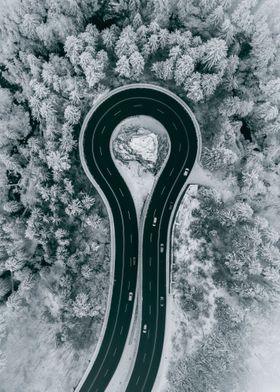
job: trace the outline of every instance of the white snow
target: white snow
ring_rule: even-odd
[[[158,146],[158,141],[156,135],[162,135],[163,133],[167,134],[166,130],[160,122],[151,117],[144,115],[130,117],[118,124],[111,137],[111,152],[116,166],[123,177],[132,195],[136,208],[138,219],[139,219],[145,202],[153,187],[155,179],[155,176],[151,173],[143,169],[140,163],[135,161],[131,161],[126,164],[115,158],[112,147],[113,142],[122,128],[125,126],[130,127],[134,126],[141,130],[142,129],[146,130],[144,135],[142,135],[133,137],[131,141],[134,149],[142,154],[143,158],[154,162],[157,160]],[[151,131],[147,134],[147,130]]]
[[[158,141],[157,137],[154,133],[146,134],[146,130],[143,128],[138,129],[138,134],[132,137],[129,143],[130,147],[137,153],[142,156],[142,158],[146,160],[154,163],[157,161],[158,151]]]
[[[93,350],[91,345],[81,351],[81,355],[68,344],[64,344],[60,347],[56,347],[55,338],[56,333],[59,329],[59,321],[57,320],[51,324],[47,323],[42,314],[42,306],[46,300],[50,300],[50,296],[46,287],[41,282],[32,294],[33,299],[30,304],[30,310],[19,312],[10,315],[7,319],[8,331],[8,335],[2,345],[1,349],[5,352],[7,359],[7,363],[6,367],[10,371],[3,371],[1,375],[0,392],[17,392],[21,390],[31,392],[51,392],[72,391],[75,386],[84,372]]]
[[[268,310],[267,314],[259,314],[251,315],[248,321],[250,325],[247,338],[249,355],[245,362],[247,369],[246,385],[248,385],[248,388],[246,392],[280,392],[280,375],[279,371],[280,365],[280,336],[279,332],[280,318],[280,304],[276,303],[273,309]]]
[[[140,218],[141,212],[146,199],[148,195],[151,191],[153,186],[155,177],[152,173],[143,170],[142,166],[137,162],[130,162],[126,165],[119,161],[115,161],[116,166],[123,177],[132,195],[135,205],[137,213],[138,218]]]

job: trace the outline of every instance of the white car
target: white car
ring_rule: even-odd
[[[157,223],[157,217],[154,217],[153,220],[152,226],[155,227]]]
[[[128,301],[132,301],[133,297],[133,292],[129,292],[129,294]]]
[[[164,298],[162,295],[160,298],[160,307],[164,307]]]
[[[142,332],[145,334],[147,333],[147,324],[144,324]]]
[[[163,253],[164,251],[164,245],[162,242],[160,245],[160,253]]]
[[[185,176],[187,176],[189,172],[189,168],[186,168],[183,174]]]
[[[174,205],[174,202],[170,202],[169,206],[169,210],[172,210]]]
[[[137,265],[136,264],[136,257],[134,255],[133,260],[133,266]]]

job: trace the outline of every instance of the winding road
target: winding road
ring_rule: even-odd
[[[154,85],[133,84],[114,90],[94,107],[85,120],[80,137],[80,153],[82,163],[87,175],[105,200],[111,215],[111,235],[114,241],[112,257],[115,261],[114,268],[114,284],[111,294],[111,305],[104,335],[93,365],[88,373],[80,390],[82,392],[104,392],[119,363],[128,334],[132,316],[137,283],[138,254],[142,254],[141,260],[142,266],[142,297],[140,303],[142,307],[142,331],[137,354],[126,392],[151,392],[158,372],[164,340],[166,315],[166,298],[169,288],[168,264],[170,259],[168,250],[170,246],[170,221],[186,187],[186,181],[199,154],[199,133],[198,126],[191,112],[183,101],[169,91]],[[113,130],[124,118],[143,114],[153,117],[162,123],[168,132],[171,144],[169,157],[153,191],[144,221],[141,253],[138,252],[139,236],[136,212],[130,191],[114,164],[110,151],[110,141]]]

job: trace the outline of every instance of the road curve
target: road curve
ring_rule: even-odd
[[[127,117],[141,114],[150,115],[162,123],[168,132],[171,143],[169,157],[155,187],[151,197],[144,224],[143,235],[142,264],[142,331],[137,354],[126,392],[151,392],[159,367],[164,339],[166,311],[166,297],[168,290],[168,280],[166,264],[170,260],[167,254],[169,234],[169,220],[178,197],[186,184],[186,180],[200,152],[200,144],[198,126],[191,112],[183,101],[167,90],[153,85],[133,84],[112,91],[107,98],[102,100],[87,117],[83,126],[80,139],[80,153],[83,166],[90,179],[97,188],[106,202],[106,207],[110,209],[111,234],[115,240],[112,255],[114,259],[114,284],[111,293],[111,304],[102,341],[94,362],[80,389],[81,392],[101,392],[105,390],[118,365],[126,340],[132,315],[137,282],[138,252],[138,232],[136,212],[130,192],[115,165],[110,153],[110,137],[118,123]]]

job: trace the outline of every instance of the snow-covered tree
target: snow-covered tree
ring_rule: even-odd
[[[131,66],[131,76],[136,79],[140,79],[138,78],[143,74],[145,62],[143,56],[137,51],[130,55],[129,62]]]
[[[226,63],[227,51],[227,46],[226,42],[222,39],[217,38],[213,38],[209,40],[203,45],[203,50],[202,63],[209,69],[219,69],[224,68],[224,67]]]
[[[176,84],[179,85],[183,84],[186,80],[186,78],[190,76],[194,70],[194,63],[192,58],[188,55],[184,55],[178,59],[175,66],[174,77]]]
[[[136,43],[136,38],[137,40],[136,34],[131,26],[129,25],[123,29],[116,43],[115,49],[116,55],[120,58],[123,56],[127,56],[127,57],[131,56],[134,52],[138,50]]]
[[[124,77],[129,78],[131,74],[131,68],[129,60],[130,59],[125,56],[121,56],[119,60],[117,61],[115,70],[120,76]]]

